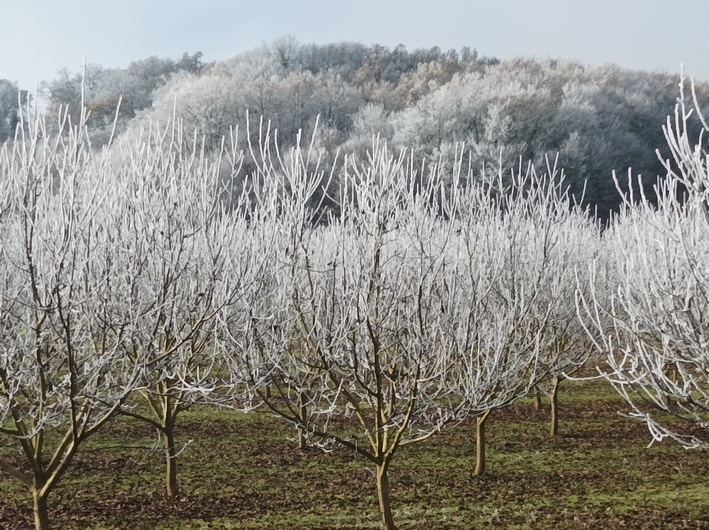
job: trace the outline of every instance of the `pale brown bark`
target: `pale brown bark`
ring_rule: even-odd
[[[307,401],[306,397],[304,393],[300,393],[298,399],[300,419],[305,423],[307,416]],[[305,429],[306,428],[298,426],[298,442],[300,450],[305,450],[307,447],[307,443]]]
[[[168,427],[163,432],[163,437],[165,446],[166,468],[166,492],[168,497],[174,497],[178,495],[179,491],[177,476],[177,450],[176,450],[174,433],[173,429]]]
[[[389,463],[385,463],[377,466],[376,472],[378,497],[380,510],[383,524],[385,530],[398,530],[394,522],[393,515],[391,507],[390,490],[388,475]]]
[[[538,411],[542,409],[542,399],[541,394],[538,388],[535,387],[534,394],[534,409]]]
[[[484,475],[486,471],[486,437],[485,428],[487,419],[491,411],[488,410],[476,418],[476,464],[474,474],[477,476]]]
[[[40,488],[36,487],[32,489],[35,530],[49,530],[50,527],[48,509],[47,491],[43,492]]]
[[[558,408],[558,389],[560,381],[560,376],[555,376],[553,380],[553,384],[552,389],[550,396],[551,404],[551,411],[550,432],[551,436],[557,436],[558,432],[559,425]]]

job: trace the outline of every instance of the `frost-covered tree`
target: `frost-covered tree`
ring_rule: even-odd
[[[42,83],[42,92],[47,101],[47,111],[51,119],[50,126],[56,128],[54,122],[63,122],[67,117],[76,125],[85,111],[90,111],[83,116],[92,130],[91,139],[94,147],[99,147],[107,143],[116,131],[120,133],[127,128],[128,124],[139,112],[152,104],[155,90],[168,82],[172,75],[182,72],[196,74],[206,67],[201,60],[201,51],[194,54],[183,54],[182,60],[163,59],[153,56],[143,60],[134,61],[126,68],[106,68],[97,64],[87,64],[78,72],[73,72],[66,68],[60,69],[56,78],[48,82]]]
[[[395,452],[406,445],[427,439],[447,423],[461,419],[467,413],[464,403],[454,403],[444,382],[454,383],[456,363],[447,358],[445,350],[435,355],[436,327],[430,325],[439,309],[430,300],[444,280],[443,256],[430,226],[412,226],[434,220],[425,216],[423,203],[419,219],[404,214],[416,199],[408,190],[402,172],[405,159],[392,160],[384,153],[377,155],[371,169],[351,169],[352,185],[341,196],[340,219],[320,228],[313,221],[314,211],[306,207],[310,189],[302,174],[287,174],[289,196],[283,198],[278,244],[278,269],[270,294],[253,310],[248,371],[256,390],[271,409],[296,425],[307,439],[344,446],[360,454],[375,466],[380,507],[386,529],[395,528],[390,500],[388,474]],[[338,428],[337,416],[353,419],[356,430]],[[268,383],[272,398],[257,386],[259,381]]]
[[[349,136],[343,147],[347,152],[366,157],[366,151],[372,148],[372,138],[378,138],[385,141],[391,140],[394,133],[393,127],[389,120],[389,117],[381,104],[368,103],[360,108],[352,117],[352,131]]]
[[[271,276],[263,278],[249,308],[250,320],[246,329],[227,326],[227,336],[241,354],[232,356],[231,370],[273,411],[298,427],[302,442],[351,449],[375,466],[380,509],[385,528],[396,528],[390,499],[389,472],[396,453],[407,445],[422,442],[451,423],[504,406],[522,396],[543,375],[541,330],[550,313],[546,305],[534,306],[535,295],[513,294],[500,281],[511,255],[491,223],[479,221],[490,216],[502,224],[504,217],[483,186],[447,195],[436,170],[419,175],[407,155],[394,156],[380,145],[366,162],[347,161],[338,196],[338,217],[324,220],[314,196],[324,176],[308,170],[307,155],[296,150],[266,181],[279,184],[271,194],[272,218],[268,248],[275,266]]]
[[[549,317],[540,332],[543,343],[543,351],[540,360],[546,375],[535,388],[537,395],[540,390],[548,392],[551,403],[550,435],[555,436],[558,432],[559,417],[558,392],[560,383],[584,365],[593,350],[583,326],[578,322],[575,301],[575,294],[579,281],[586,282],[588,275],[588,264],[597,257],[602,247],[599,227],[571,194],[563,174],[558,170],[556,165],[548,163],[546,174],[527,173],[526,179],[516,178],[510,186],[511,194],[523,198],[521,228],[514,235],[522,234],[515,252],[518,256],[525,256],[525,260],[510,259],[510,267],[520,266],[528,272],[533,271],[531,278],[519,273],[515,274],[518,290],[534,291],[534,305],[550,309]]]
[[[217,313],[237,298],[253,253],[248,246],[248,231],[238,197],[233,200],[222,194],[220,174],[221,158],[211,159],[197,146],[187,152],[159,128],[147,132],[143,141],[126,147],[113,158],[119,160],[121,202],[113,208],[123,208],[131,226],[121,233],[122,248],[133,255],[139,266],[135,279],[139,288],[132,293],[134,335],[123,354],[142,367],[142,386],[121,409],[121,413],[146,422],[157,429],[162,439],[166,457],[166,489],[168,497],[178,494],[177,460],[180,449],[176,441],[179,414],[197,403],[212,402],[220,385],[217,373],[221,367],[215,329]],[[232,281],[226,282],[227,268]]]
[[[3,145],[0,156],[0,347],[0,469],[25,485],[33,497],[36,529],[49,529],[48,498],[70,466],[81,445],[116,414],[131,392],[142,384],[140,367],[123,353],[134,332],[134,310],[132,293],[137,289],[135,255],[125,252],[117,235],[127,222],[122,210],[113,208],[116,192],[106,158],[94,157],[87,146],[83,129],[71,128],[64,132],[62,142],[50,137],[39,120],[16,142]]]
[[[656,185],[657,207],[653,206],[646,197],[637,198],[627,194],[621,213],[604,236],[607,245],[605,254],[614,254],[608,300],[604,300],[593,286],[588,294],[579,296],[579,316],[593,335],[595,347],[606,356],[606,365],[599,369],[630,406],[629,416],[646,422],[654,442],[669,437],[688,447],[706,446],[708,441],[705,431],[709,408],[707,371],[709,366],[707,351],[709,329],[706,316],[709,312],[706,263],[709,252],[707,202],[707,185],[709,178],[705,141],[709,129],[701,113],[696,95],[689,100],[681,83],[681,96],[674,115],[668,118],[665,133],[672,157],[664,161],[668,177]],[[697,136],[692,134],[691,119],[699,119],[703,131]],[[680,422],[670,421],[658,411],[678,417]],[[603,260],[599,259],[594,268],[602,267]],[[687,422],[694,428],[685,429]]]
[[[208,73],[201,75],[184,72],[174,75],[168,83],[157,90],[152,107],[132,123],[126,135],[129,139],[129,143],[152,123],[156,123],[163,127],[170,123],[181,131],[181,140],[186,148],[195,143],[205,146],[209,151],[218,151],[224,137],[230,138],[230,133],[245,117],[244,94],[230,74],[222,69],[213,69]]]
[[[501,169],[496,176],[477,179],[466,177],[457,208],[446,215],[458,226],[460,263],[458,271],[450,271],[448,282],[461,299],[459,313],[453,315],[444,335],[459,337],[449,348],[457,348],[462,356],[468,355],[475,368],[477,381],[464,389],[463,397],[476,405],[474,409],[477,420],[477,448],[476,475],[485,473],[485,423],[493,411],[509,406],[537,385],[583,362],[586,353],[570,351],[579,344],[574,329],[575,307],[566,297],[573,294],[575,286],[574,265],[584,257],[573,254],[585,237],[594,233],[591,223],[573,204],[553,166],[548,174],[538,174],[531,165],[525,170],[505,176]]]
[[[108,69],[96,64],[86,64],[81,72],[75,73],[66,68],[61,69],[54,80],[42,84],[42,92],[48,103],[47,113],[50,119],[49,124],[56,134],[69,122],[74,126],[89,126],[92,132],[91,141],[94,146],[101,146],[108,142],[114,129],[114,122],[118,119],[121,131],[135,114],[141,98],[139,94],[138,80],[124,69]]]

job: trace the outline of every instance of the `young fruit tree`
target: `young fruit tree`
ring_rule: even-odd
[[[543,352],[540,361],[545,364],[546,376],[534,389],[537,397],[542,390],[548,394],[550,402],[550,436],[557,436],[559,426],[559,414],[558,393],[561,382],[585,364],[593,348],[583,327],[578,321],[574,299],[578,278],[588,276],[587,264],[596,257],[600,243],[600,228],[581,206],[582,198],[571,198],[564,174],[547,160],[547,172],[541,175],[531,170],[526,178],[513,181],[508,192],[510,202],[522,201],[518,207],[506,206],[506,210],[521,211],[523,228],[516,228],[510,238],[518,241],[514,254],[527,257],[521,271],[532,272],[531,278],[517,272],[516,279],[526,281],[518,284],[517,289],[534,290],[536,294],[534,304],[551,309],[549,316],[541,330],[547,350]],[[519,266],[522,260],[518,258],[510,261],[512,267]]]
[[[598,368],[630,406],[629,416],[646,422],[654,442],[669,437],[690,448],[704,446],[709,442],[706,429],[709,418],[709,290],[709,272],[706,265],[709,258],[709,228],[708,203],[709,167],[705,143],[709,129],[701,113],[696,97],[687,98],[681,82],[681,95],[673,117],[668,118],[665,134],[673,158],[664,161],[668,176],[656,184],[657,205],[653,205],[644,197],[627,196],[621,213],[604,236],[607,255],[614,254],[609,301],[604,301],[592,280],[589,292],[578,294],[579,317],[593,338],[596,348],[606,356],[606,367]],[[693,118],[700,120],[703,128],[698,137],[690,137],[690,122]],[[602,265],[597,262],[593,273]],[[673,422],[666,414],[676,417]]]
[[[583,235],[583,214],[571,201],[555,171],[539,175],[530,164],[526,170],[504,176],[501,170],[495,177],[467,177],[467,185],[452,189],[454,194],[445,214],[455,228],[450,250],[456,257],[446,279],[452,291],[455,311],[446,311],[441,318],[442,334],[450,340],[444,347],[467,361],[472,380],[459,390],[476,418],[476,475],[485,474],[485,423],[493,411],[510,405],[546,379],[554,377],[560,370],[573,364],[568,353],[569,320],[575,319],[575,312],[569,313],[564,297],[574,285],[573,266],[574,255],[565,246],[573,237]]]
[[[381,517],[386,529],[396,529],[391,502],[389,472],[396,453],[407,445],[422,442],[447,426],[510,399],[505,387],[509,384],[523,395],[536,379],[535,361],[539,350],[534,337],[518,338],[519,350],[508,350],[509,342],[499,338],[513,332],[515,324],[487,302],[491,286],[504,264],[500,253],[489,257],[482,251],[461,252],[463,238],[457,234],[458,224],[447,221],[440,205],[448,199],[436,167],[426,174],[416,174],[412,160],[404,155],[396,157],[379,146],[363,164],[346,160],[338,194],[339,216],[322,220],[314,196],[325,176],[308,170],[307,156],[295,149],[279,166],[280,188],[271,223],[273,234],[266,242],[276,255],[274,272],[261,289],[259,302],[251,306],[249,327],[230,336],[244,355],[233,358],[232,370],[242,377],[272,411],[294,424],[305,439],[324,447],[339,446],[354,451],[374,466]],[[485,284],[475,293],[460,297],[471,275]],[[485,311],[502,315],[480,333],[480,319]],[[515,306],[520,314],[525,305]]]
[[[59,137],[49,137],[41,122],[35,122],[15,143],[3,145],[0,157],[0,469],[25,484],[33,498],[35,528],[45,530],[50,526],[48,500],[82,444],[116,414],[133,389],[142,384],[139,368],[124,353],[124,345],[133,333],[132,291],[137,288],[134,256],[122,249],[116,237],[116,227],[125,222],[121,211],[112,209],[115,189],[106,158],[92,154],[86,142],[84,127],[67,127]]]
[[[419,200],[409,191],[404,158],[394,159],[383,152],[375,156],[368,168],[347,175],[340,202],[340,217],[321,227],[313,222],[314,211],[307,207],[308,174],[287,174],[289,189],[281,205],[278,247],[280,264],[269,303],[258,308],[269,312],[253,315],[250,367],[253,383],[267,378],[273,397],[256,388],[268,407],[300,428],[305,438],[327,446],[334,443],[357,452],[374,466],[381,514],[386,529],[395,528],[390,498],[389,471],[396,450],[430,437],[445,424],[465,417],[465,403],[453,401],[445,382],[455,380],[456,363],[435,346],[435,291],[443,288],[441,241],[431,229],[436,219],[426,213],[426,189]]]
[[[145,131],[138,141],[125,145],[114,157],[118,164],[114,171],[122,177],[116,185],[120,188],[120,203],[112,206],[124,210],[127,221],[120,234],[121,247],[135,256],[137,288],[130,293],[134,333],[123,354],[141,368],[142,385],[121,408],[121,414],[146,422],[157,430],[163,442],[166,465],[166,494],[171,497],[178,495],[177,461],[181,448],[176,439],[179,415],[197,403],[216,404],[228,399],[231,405],[234,392],[227,388],[216,332],[217,316],[227,306],[236,302],[244,285],[255,254],[245,214],[244,194],[234,197],[227,193],[220,178],[225,151],[208,157],[195,138],[190,149],[185,149],[179,126],[165,131],[154,128]],[[241,156],[233,149],[225,155],[238,160]]]

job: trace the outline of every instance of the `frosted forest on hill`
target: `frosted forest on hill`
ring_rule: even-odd
[[[123,137],[137,134],[147,123],[180,119],[188,141],[195,135],[213,152],[238,127],[239,145],[245,145],[247,113],[252,119],[251,140],[257,143],[259,117],[263,117],[277,133],[280,146],[294,146],[299,130],[307,139],[316,130],[315,147],[330,165],[339,153],[365,157],[374,133],[387,142],[391,150],[414,149],[418,159],[453,164],[458,146],[465,145],[465,162],[478,172],[496,173],[499,165],[517,172],[520,162],[544,166],[546,156],[559,156],[558,166],[564,169],[572,194],[583,199],[604,221],[621,203],[611,176],[612,172],[642,174],[649,197],[656,177],[665,173],[655,151],[659,148],[663,160],[669,156],[661,129],[676,103],[679,75],[629,70],[611,64],[595,67],[571,61],[522,58],[503,61],[481,56],[469,48],[444,52],[438,48],[408,51],[403,45],[392,48],[354,43],[301,44],[292,37],[285,37],[222,62],[204,63],[200,52],[173,59],[153,57],[135,61],[126,68],[109,69],[89,63],[83,72],[60,71],[56,78],[42,84],[41,96],[46,103],[49,127],[55,130],[65,114],[78,124],[83,97],[88,110],[94,148],[105,144],[113,134]],[[12,137],[17,121],[17,86],[0,80],[0,141]],[[706,110],[709,85],[700,82],[696,87],[699,106]],[[252,170],[257,162],[245,153],[245,167]]]

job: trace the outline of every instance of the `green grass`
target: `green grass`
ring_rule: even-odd
[[[566,383],[562,386],[560,435],[555,439],[548,437],[548,412],[534,410],[528,399],[489,417],[488,475],[474,477],[475,441],[473,420],[448,430],[422,444],[407,447],[397,455],[390,475],[396,519],[402,529],[471,529],[495,527],[517,529],[584,528],[709,528],[709,463],[703,450],[687,451],[669,442],[647,447],[650,437],[644,425],[630,422],[617,414],[624,404],[602,382]],[[195,439],[180,457],[179,466],[182,494],[175,500],[163,496],[163,455],[147,449],[155,443],[155,435],[147,426],[120,418],[83,448],[73,467],[50,498],[50,513],[58,528],[175,530],[186,529],[363,529],[379,527],[374,479],[369,464],[344,449],[325,454],[313,448],[303,453],[296,449],[290,427],[266,413],[241,414],[224,410],[196,409],[180,416],[179,442]],[[31,508],[26,491],[6,475],[0,474],[0,528],[17,529],[30,527]]]

